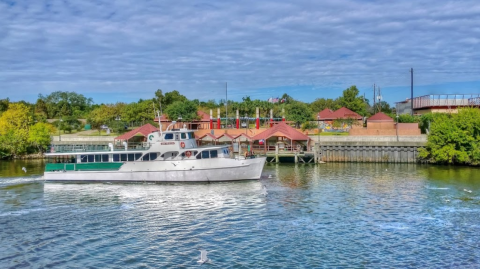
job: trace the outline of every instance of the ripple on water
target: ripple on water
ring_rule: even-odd
[[[166,267],[187,268],[198,266],[199,249],[207,249],[212,262],[206,266],[221,268],[286,268],[353,267],[474,268],[479,264],[480,250],[479,206],[474,195],[467,196],[458,190],[467,187],[443,182],[436,182],[422,176],[415,165],[389,165],[387,173],[384,166],[328,164],[320,170],[313,166],[265,166],[265,174],[274,176],[257,181],[211,184],[47,184],[29,179],[11,179],[0,182],[0,239],[0,264],[10,267],[82,267],[101,268],[138,267],[153,268]],[[269,194],[265,197],[261,193],[262,185],[267,185]],[[466,186],[474,191],[476,186]]]

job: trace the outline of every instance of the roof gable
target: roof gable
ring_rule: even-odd
[[[328,108],[326,108],[317,114],[317,118],[321,120],[322,119],[331,119],[334,112],[330,109]]]
[[[374,121],[392,121],[393,123],[393,119],[387,115],[382,112],[379,112],[377,113],[366,120],[371,122]]]
[[[151,133],[159,130],[159,129],[148,123],[140,127],[130,131],[115,138],[115,140],[127,140],[135,136],[146,136]]]
[[[307,140],[311,139],[308,136],[298,131],[284,122],[280,122],[272,127],[256,135],[252,138],[253,140],[268,139],[269,137],[276,136],[284,136],[290,139],[296,141]]]
[[[362,119],[362,116],[361,116],[357,113],[347,108],[343,107],[334,112],[332,116],[333,116],[333,119],[337,119],[342,118],[344,119],[349,118],[358,119]]]

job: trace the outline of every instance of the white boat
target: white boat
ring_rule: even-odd
[[[124,148],[117,150],[110,144],[107,150],[85,151],[81,149],[74,149],[59,151],[53,150],[45,155],[50,159],[57,159],[57,163],[47,162],[44,174],[44,181],[81,182],[208,182],[250,180],[259,179],[267,157],[253,156],[249,157],[235,156],[229,151],[228,145],[198,147],[192,130],[182,129],[168,129],[165,131],[157,131],[149,134],[146,142],[138,149],[129,149],[128,145],[124,142]]]

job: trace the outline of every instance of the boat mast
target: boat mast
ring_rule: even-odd
[[[225,103],[226,109],[226,122],[225,126],[226,130],[228,127],[228,101],[227,86],[227,82],[225,83],[226,97],[226,105]]]

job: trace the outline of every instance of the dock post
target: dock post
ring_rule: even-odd
[[[315,144],[313,149],[314,155],[314,163],[317,163],[318,161],[317,149],[317,145]]]
[[[298,163],[298,156],[296,151],[295,154],[294,160],[295,164]]]
[[[279,148],[277,143],[275,146],[275,157],[276,163],[279,163],[279,158],[278,153],[279,155]]]

